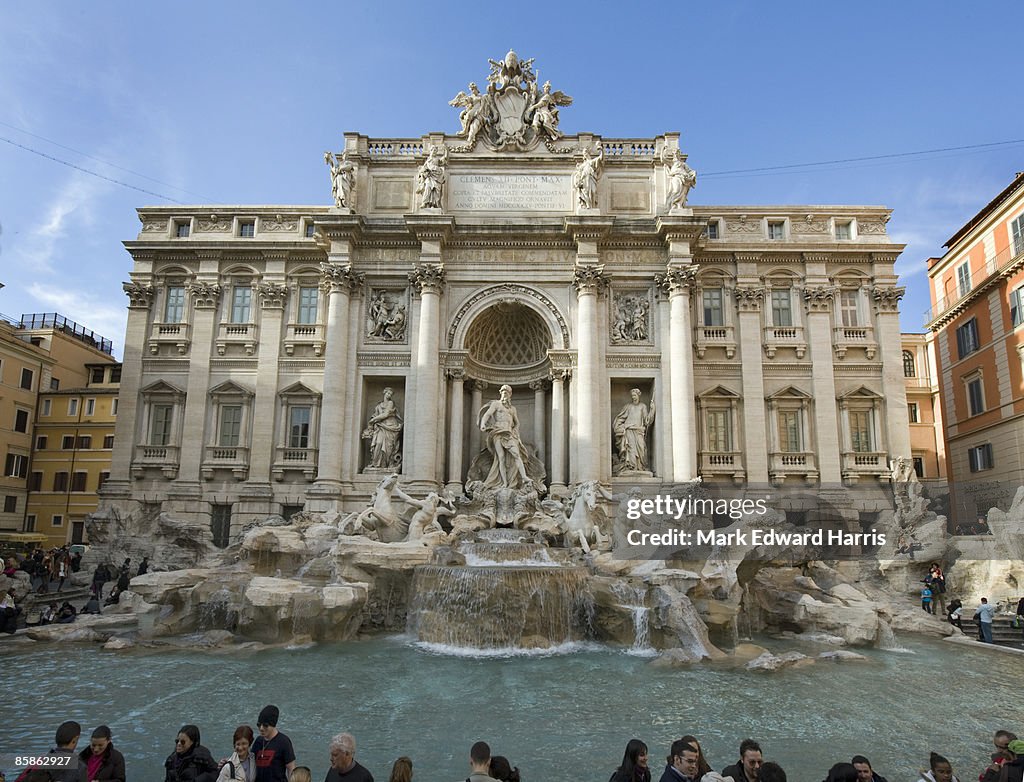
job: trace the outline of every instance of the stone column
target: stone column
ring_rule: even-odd
[[[804,443],[805,449],[816,451],[821,484],[825,486],[841,484],[841,445],[837,416],[837,406],[833,362],[831,307],[838,288],[828,285],[808,285],[803,292],[807,313],[808,342],[812,367],[812,380],[816,437],[816,445],[809,442]]]
[[[566,491],[565,453],[566,437],[566,419],[564,403],[565,394],[564,383],[570,377],[570,370],[554,368],[550,376],[552,385],[551,400],[551,466],[550,489],[552,496],[562,496]]]
[[[768,484],[768,443],[765,413],[765,400],[762,355],[762,331],[760,314],[765,295],[764,287],[736,287],[734,293],[738,307],[739,343],[742,376],[744,464],[747,482],[751,485]]]
[[[534,445],[537,450],[538,457],[543,464],[546,454],[545,441],[546,436],[545,427],[545,391],[546,381],[542,379],[529,382],[529,386],[534,392]]]
[[[445,280],[444,266],[440,263],[422,263],[409,273],[409,278],[419,294],[419,311],[416,324],[417,335],[415,371],[416,381],[416,391],[411,418],[406,425],[415,428],[416,446],[411,454],[412,462],[408,471],[411,480],[436,487],[438,483],[437,453],[440,383],[440,297]]]
[[[216,322],[217,307],[221,294],[221,286],[213,282],[199,281],[187,285],[187,291],[193,301],[193,315],[188,376],[180,455],[178,480],[185,483],[198,482],[206,443],[205,426],[209,397],[210,356]]]
[[[326,495],[325,499],[339,499],[328,495],[340,493],[342,473],[342,445],[345,434],[345,410],[349,347],[351,294],[362,284],[363,275],[353,271],[351,263],[325,262],[320,264],[322,276],[321,287],[327,295],[327,308],[324,384],[320,416],[318,473],[313,489],[315,494]],[[348,253],[332,253],[329,257],[348,261]]]
[[[463,468],[463,446],[464,424],[463,418],[464,406],[464,389],[465,371],[461,368],[452,368],[447,370],[451,382],[449,390],[450,412],[449,455],[448,461],[449,467],[448,483],[446,488],[450,490],[457,496],[461,495],[463,488],[462,476]]]
[[[578,362],[577,366],[578,382],[576,386],[577,424],[575,433],[578,444],[579,463],[574,473],[579,482],[601,479],[600,470],[601,460],[599,428],[605,426],[605,422],[599,422],[596,417],[600,408],[601,381],[599,370],[599,355],[597,302],[599,294],[609,283],[601,265],[578,265],[574,271],[574,284],[578,294],[577,318]]]
[[[692,363],[692,334],[689,292],[694,283],[696,268],[692,263],[671,266],[658,280],[668,292],[670,305],[669,349],[671,357],[670,383],[671,389],[671,426],[673,465],[672,478],[674,482],[688,482],[697,478],[696,457],[696,423]]]
[[[483,404],[483,393],[490,385],[484,380],[473,380],[470,385],[472,390],[471,399],[471,418],[469,441],[469,466],[481,450],[481,434],[478,417]]]
[[[151,285],[136,283],[124,283],[123,288],[129,299],[129,305],[117,415],[115,426],[114,449],[112,454],[110,478],[104,485],[101,492],[104,496],[130,493],[130,468],[135,448],[141,440],[136,427],[146,424],[139,421],[138,404],[143,372],[142,353],[147,340],[147,331],[149,327],[149,314],[154,297],[154,289]]]
[[[877,338],[881,353],[883,394],[885,398],[887,447],[890,460],[901,457],[912,458],[912,453],[909,435],[909,419],[906,400],[906,388],[902,363],[902,348],[899,318],[899,301],[905,293],[905,287],[875,287],[872,291],[877,322]],[[882,450],[880,443],[876,450]]]
[[[272,463],[276,452],[277,440],[274,427],[277,399],[278,362],[281,349],[283,316],[288,293],[287,287],[283,283],[263,282],[256,287],[261,309],[260,337],[256,381],[256,392],[252,410],[253,420],[249,445],[249,483],[269,483]],[[282,275],[284,258],[277,261],[281,266]]]

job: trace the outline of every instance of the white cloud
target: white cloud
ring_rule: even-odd
[[[115,353],[120,354],[126,328],[127,314],[127,306],[113,306],[110,302],[78,289],[67,289],[54,285],[36,282],[28,285],[28,294],[42,305],[37,309],[44,311],[55,311],[108,339],[114,343]]]
[[[99,196],[110,188],[110,184],[76,171],[60,189],[45,210],[38,223],[29,230],[26,238],[11,248],[16,263],[40,272],[53,273],[59,242],[74,238],[69,225],[74,218],[84,226],[91,226],[95,221],[94,206]]]

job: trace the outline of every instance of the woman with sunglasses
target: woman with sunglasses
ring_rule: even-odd
[[[165,762],[166,775],[165,782],[215,782],[218,775],[218,765],[207,748],[201,745],[199,729],[194,725],[183,725],[178,733],[174,751]]]

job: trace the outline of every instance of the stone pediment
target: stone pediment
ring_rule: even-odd
[[[321,393],[311,388],[300,382],[295,382],[279,392],[279,396],[304,397],[320,397]]]
[[[812,398],[810,394],[794,386],[788,386],[768,396],[767,399],[808,399],[808,400]]]
[[[148,396],[157,395],[184,396],[185,391],[164,380],[158,380],[141,389],[140,393]]]
[[[212,396],[238,396],[249,397],[253,396],[253,391],[233,381],[228,380],[210,389],[209,394]]]

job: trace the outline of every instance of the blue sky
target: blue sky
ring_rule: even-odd
[[[120,286],[132,263],[120,243],[137,235],[136,207],[169,202],[83,173],[8,143],[13,142],[183,203],[327,204],[331,193],[321,153],[340,148],[343,131],[405,137],[458,129],[457,112],[446,103],[471,80],[485,79],[487,58],[499,58],[510,48],[535,60],[541,76],[576,99],[561,115],[564,132],[592,131],[608,137],[647,137],[676,129],[699,177],[692,204],[881,204],[895,209],[888,231],[907,248],[897,267],[909,292],[903,303],[903,330],[920,331],[928,303],[924,260],[1024,167],[1024,143],[788,172],[724,175],[728,171],[992,143],[1024,138],[1024,103],[1020,96],[1019,41],[1024,15],[1022,2],[788,3],[390,4],[177,2],[7,3],[0,13],[0,167],[0,313],[58,311],[113,339],[120,353],[127,303]]]

